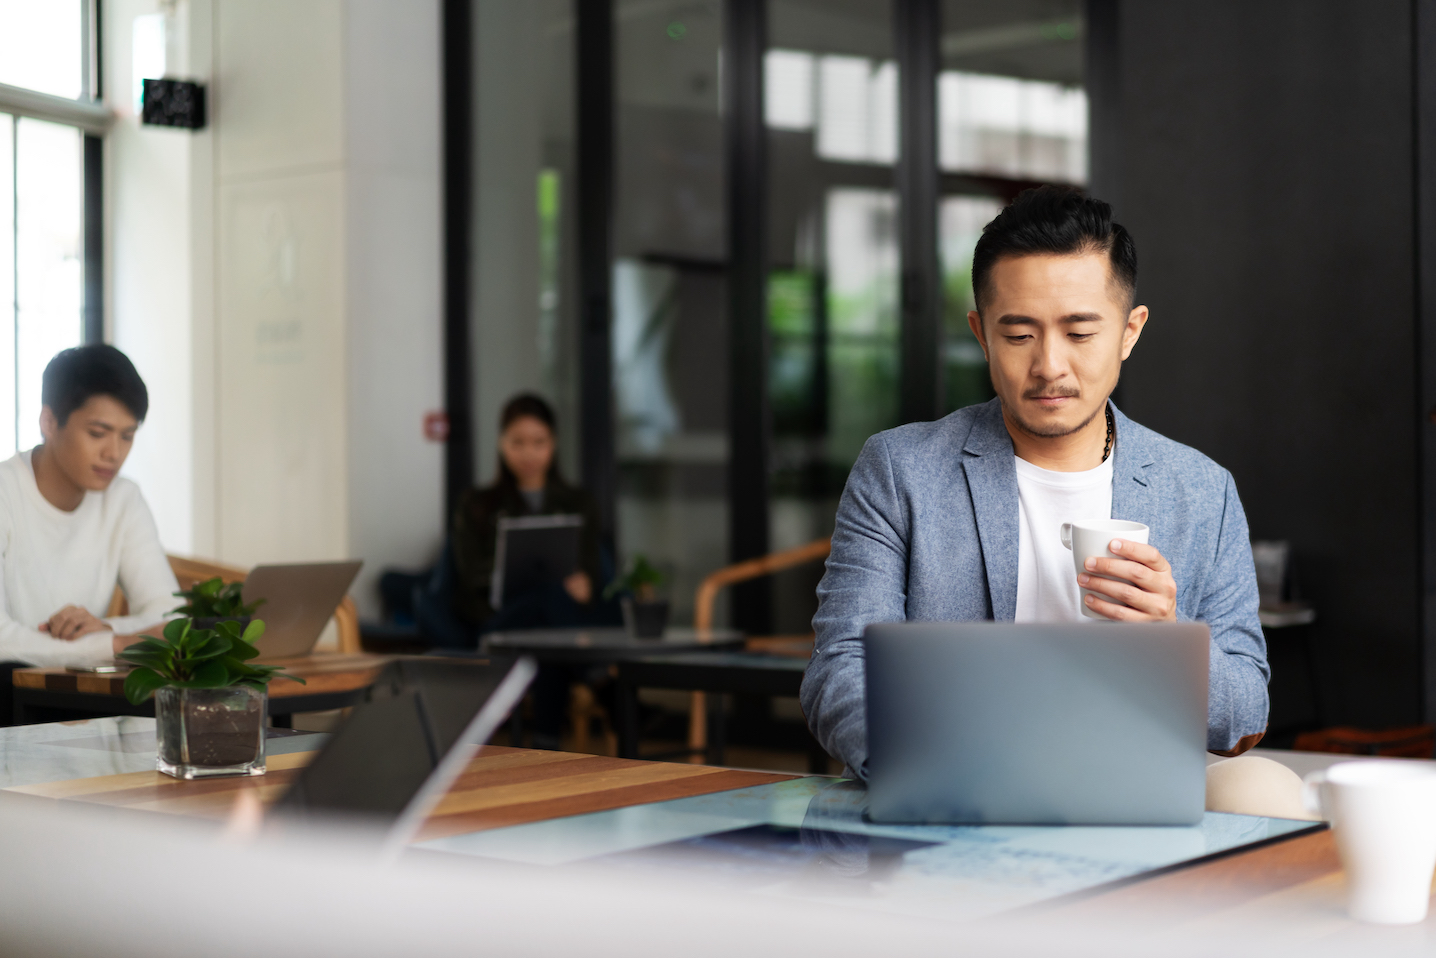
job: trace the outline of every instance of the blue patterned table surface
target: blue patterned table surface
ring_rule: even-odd
[[[790,781],[478,832],[426,842],[420,847],[508,862],[654,874],[679,873],[688,879],[767,894],[830,902],[940,920],[971,920],[1081,892],[1210,856],[1319,828],[1318,823],[1207,812],[1201,824],[1189,827],[1140,827],[918,826],[873,824],[864,819],[865,789],[859,782],[807,776]]]

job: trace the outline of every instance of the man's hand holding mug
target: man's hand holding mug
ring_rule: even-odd
[[[1085,617],[1122,621],[1176,621],[1177,589],[1170,565],[1157,549],[1147,544],[1149,529],[1145,524],[1123,520],[1091,520],[1063,524],[1061,531],[1063,544],[1073,552]]]

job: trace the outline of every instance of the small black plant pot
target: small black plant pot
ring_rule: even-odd
[[[219,622],[226,621],[232,621],[238,623],[242,634],[254,617],[238,617],[228,616],[226,617],[213,617],[191,618],[191,628],[195,630],[214,630]]]
[[[638,602],[631,598],[624,598],[621,603],[625,625],[632,636],[641,639],[659,639],[663,636],[669,616],[669,603],[665,601]]]

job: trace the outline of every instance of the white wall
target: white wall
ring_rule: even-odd
[[[347,224],[349,351],[349,554],[366,561],[355,591],[362,605],[375,603],[373,583],[383,566],[424,567],[436,557],[443,534],[443,446],[422,439],[423,412],[442,408],[442,215],[440,10],[437,1],[351,0],[346,4]]]
[[[422,413],[441,406],[439,13],[436,0],[179,0],[181,74],[209,83],[210,127],[199,133],[141,128],[129,114],[131,24],[134,16],[157,11],[157,0],[104,0],[106,91],[121,117],[108,141],[109,316],[112,340],[132,356],[151,390],[151,413],[126,472],[142,484],[168,549],[241,564],[359,557],[367,564],[355,594],[365,615],[378,613],[371,582],[383,566],[421,566],[435,555],[442,536],[442,448],[421,441]]]
[[[109,0],[104,8],[105,35],[103,85],[118,116],[107,138],[105,161],[107,326],[110,340],[129,355],[148,387],[151,408],[124,471],[143,488],[167,548],[184,554],[194,551],[195,421],[192,399],[193,295],[195,289],[191,267],[192,215],[190,200],[194,154],[207,151],[210,134],[141,127],[132,109],[130,24],[135,16],[157,12],[156,0]],[[203,168],[198,179],[207,183]]]
[[[340,559],[348,554],[345,286],[345,180],[343,15],[340,0],[222,0],[216,4],[215,31],[218,364],[218,551],[222,558],[247,566],[260,562]]]

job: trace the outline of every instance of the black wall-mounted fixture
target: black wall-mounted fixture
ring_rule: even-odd
[[[165,79],[143,79],[142,124],[197,129],[203,129],[206,124],[206,93],[204,84],[189,81]]]

